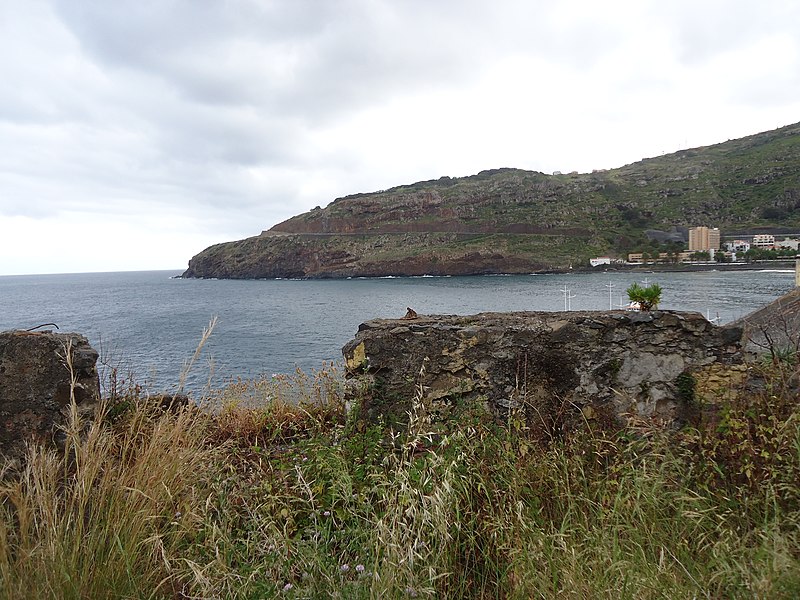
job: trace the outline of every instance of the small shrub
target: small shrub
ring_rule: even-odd
[[[627,290],[627,294],[631,302],[638,303],[641,311],[648,311],[656,309],[661,300],[662,289],[658,284],[654,283],[644,287],[641,286],[637,283],[633,283]]]

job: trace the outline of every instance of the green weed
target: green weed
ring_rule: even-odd
[[[402,430],[347,417],[339,385],[324,386],[327,376],[306,378],[300,402],[282,401],[265,382],[242,383],[226,392],[227,407],[210,413],[193,409],[155,410],[139,399],[114,419],[95,419],[84,436],[77,434],[85,425],[72,423],[65,452],[33,446],[22,472],[6,471],[0,491],[0,596],[7,598],[151,597],[156,598],[753,598],[792,598],[800,595],[800,422],[791,373],[767,370],[759,389],[722,407],[719,418],[679,432],[639,429],[636,433],[586,427],[547,437],[513,413],[503,423],[479,405],[465,406],[447,422],[435,421],[417,393]]]

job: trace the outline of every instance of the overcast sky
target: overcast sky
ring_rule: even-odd
[[[629,1],[421,0],[0,0],[0,274],[102,271],[186,268],[187,260],[210,244],[252,236],[287,218],[343,196],[444,176],[466,176],[488,168],[513,167],[549,172],[612,168],[666,152],[724,141],[800,121],[800,3],[793,0],[633,0]]]

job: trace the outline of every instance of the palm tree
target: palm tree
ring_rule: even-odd
[[[658,284],[654,283],[644,287],[640,286],[638,283],[634,283],[626,290],[630,301],[638,304],[641,311],[648,311],[656,309],[661,299],[662,288]]]

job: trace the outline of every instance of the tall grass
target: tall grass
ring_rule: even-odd
[[[218,449],[205,446],[205,423],[192,411],[154,414],[144,403],[139,403],[113,426],[104,419],[105,410],[85,429],[74,412],[66,430],[65,451],[39,446],[30,446],[22,472],[15,475],[7,473],[0,487],[0,595],[5,598],[86,598],[169,597],[182,587],[180,575],[184,558],[179,551],[193,535],[209,493],[208,483]]]
[[[185,362],[180,372],[177,393],[181,394],[184,390],[187,378],[192,368],[202,353],[204,347],[210,338],[218,321],[218,316],[212,316],[207,327],[203,329],[200,340],[191,358]],[[209,376],[209,383],[213,373],[213,367]]]
[[[7,473],[0,491],[0,575],[3,597],[304,598],[794,598],[800,596],[800,414],[796,400],[796,375],[772,366],[760,385],[721,406],[715,418],[674,433],[644,427],[632,433],[588,427],[561,437],[545,436],[514,413],[502,424],[478,406],[459,407],[450,423],[434,422],[418,394],[405,431],[359,421],[357,409],[346,415],[337,385],[324,389],[325,376],[287,403],[270,391],[260,407],[236,402],[211,415],[193,410],[159,413],[138,402],[115,421],[96,419],[82,437],[77,423],[68,429],[66,453],[31,447],[26,468],[18,474]]]

